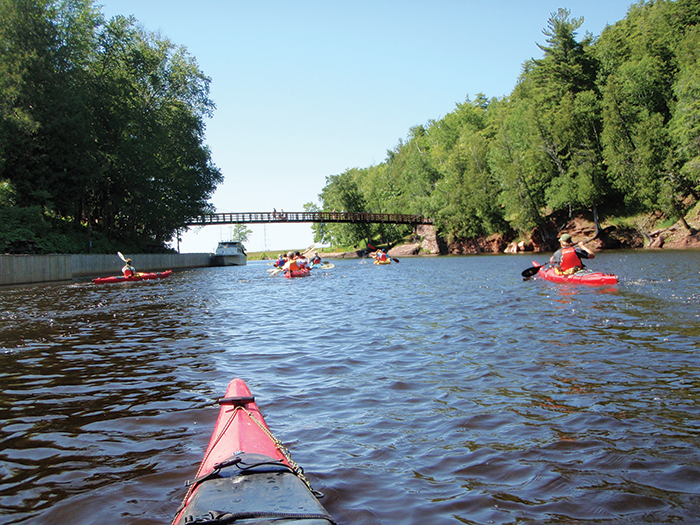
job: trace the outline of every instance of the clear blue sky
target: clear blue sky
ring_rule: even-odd
[[[218,108],[207,123],[206,140],[215,163],[226,179],[211,199],[218,211],[303,211],[304,203],[316,202],[328,176],[384,162],[387,151],[407,137],[410,127],[440,118],[455,109],[455,105],[481,93],[490,98],[511,94],[525,60],[543,56],[536,44],[545,44],[543,31],[551,14],[561,7],[569,9],[573,17],[585,17],[579,38],[587,31],[598,37],[605,26],[624,18],[631,3],[627,0],[490,0],[420,0],[302,0],[298,1],[212,0],[102,0],[102,12],[109,18],[118,15],[134,16],[145,29],[186,48],[211,80],[211,97]],[[247,248],[251,251],[307,248],[313,241],[310,224],[253,226]],[[180,252],[210,252],[231,234],[228,226],[211,226],[184,233]]]

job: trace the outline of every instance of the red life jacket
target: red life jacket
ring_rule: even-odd
[[[561,249],[561,259],[560,268],[563,273],[568,270],[577,266],[582,268],[583,264],[576,251],[574,246],[570,246]]]

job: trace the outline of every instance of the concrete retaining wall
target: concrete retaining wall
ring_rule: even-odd
[[[0,285],[7,285],[70,280],[77,278],[84,278],[109,275],[120,275],[123,262],[115,255],[0,255]],[[188,268],[207,267],[213,265],[211,253],[196,253],[194,254],[142,254],[130,255],[134,262],[137,271],[160,271],[170,269],[174,270]]]

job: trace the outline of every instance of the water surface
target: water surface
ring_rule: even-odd
[[[339,524],[696,523],[700,510],[700,413],[699,408],[700,252],[603,252],[589,266],[621,275],[620,285],[611,288],[573,287],[520,278],[533,256],[485,256],[401,259],[400,264],[377,266],[358,260],[335,260],[336,267],[304,279],[269,278],[265,263],[177,272],[168,280],[98,286],[86,281],[0,289],[0,523],[84,524],[169,524],[184,494],[184,481],[195,476],[219,409],[215,402],[234,376],[246,380],[275,435],[285,443]]]

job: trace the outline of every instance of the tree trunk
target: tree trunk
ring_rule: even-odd
[[[597,209],[597,205],[594,204],[592,209],[593,213],[593,217],[595,226],[595,234],[597,235],[599,234],[601,230],[599,222],[598,212]]]

